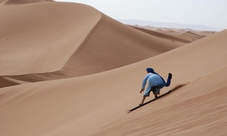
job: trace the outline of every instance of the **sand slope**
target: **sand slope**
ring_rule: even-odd
[[[199,134],[216,133],[216,125],[220,134],[226,134],[225,127],[222,122],[218,122],[218,120],[226,121],[226,115],[225,108],[226,98],[223,91],[226,87],[225,83],[226,81],[226,62],[223,60],[226,56],[225,52],[226,48],[225,46],[227,30],[213,36],[188,45],[150,59],[117,69],[93,75],[69,79],[28,84],[1,89],[1,101],[0,106],[2,110],[0,118],[3,123],[2,127],[1,135],[49,135],[84,135],[91,134],[104,135],[111,134],[115,135],[140,134],[161,134],[165,135],[171,133],[186,134],[184,135]],[[146,106],[138,111],[127,114],[127,110],[138,104],[141,99],[139,92],[141,81],[145,73],[144,67],[152,66],[166,78],[165,74],[170,71],[173,73],[174,77],[173,83],[170,89],[177,85],[186,84],[185,86],[175,91],[164,99],[161,99],[156,102]],[[149,129],[153,123],[152,117],[156,117],[159,112],[161,117],[155,123],[157,130]],[[200,123],[202,128],[206,128],[208,131],[202,132],[194,127]],[[138,121],[142,124],[137,126],[133,121]],[[166,124],[169,131],[164,131],[165,127],[161,127]],[[169,126],[167,122],[173,122],[173,127]],[[186,66],[181,64],[187,60]],[[215,114],[214,118],[210,119],[210,117]],[[202,125],[208,121],[208,125]],[[164,66],[168,64],[168,69]],[[132,118],[132,122],[127,120]],[[161,61],[167,63],[158,63]],[[120,125],[114,122],[122,123]],[[185,123],[182,128],[182,122]],[[163,92],[167,91],[167,87]],[[197,107],[200,103],[201,107]],[[147,117],[149,113],[149,121]],[[214,54],[211,57],[210,53]],[[211,110],[216,108],[216,111]],[[101,129],[101,132],[96,132]],[[213,50],[218,48],[220,50]],[[208,108],[212,105],[211,109]],[[123,125],[124,127],[118,128]],[[132,131],[128,132],[131,128]],[[106,127],[103,126],[110,125]]]
[[[227,134],[226,127],[227,117],[226,119],[227,111],[226,104],[227,100],[226,89],[227,89],[226,82],[227,82],[226,73],[227,67],[222,69],[209,75],[188,84],[179,89],[174,91],[168,95],[141,108],[128,114],[122,118],[107,126],[95,133],[89,136],[107,136],[105,135],[113,136],[117,135],[120,136],[137,135],[135,136],[146,135],[146,136],[153,135],[158,135],[163,136],[167,135],[172,136],[183,136],[200,135],[204,136],[211,135],[223,136]]]
[[[65,38],[61,39],[62,35],[57,38],[63,43],[47,44],[42,44],[44,49],[48,48],[52,50],[57,46],[60,53],[65,58],[59,63],[54,61],[42,69],[38,68],[32,68],[26,66],[35,66],[35,63],[30,63],[26,59],[28,53],[38,53],[36,59],[41,59],[39,56],[40,50],[27,49],[28,44],[33,45],[35,49],[41,46],[35,46],[36,40],[30,42],[26,45],[27,40],[24,40],[19,36],[32,38],[34,32],[29,30],[35,26],[28,28],[28,34],[20,33],[20,28],[15,29],[7,35],[1,36],[1,43],[4,42],[1,46],[1,75],[7,75],[9,74],[21,76],[24,80],[13,78],[6,76],[1,76],[1,85],[9,84],[13,85],[17,83],[22,84],[8,87],[0,88],[0,136],[68,136],[75,135],[84,136],[91,135],[95,136],[104,135],[122,136],[133,135],[184,135],[188,136],[195,135],[227,135],[226,129],[227,113],[226,105],[227,101],[225,92],[227,79],[226,74],[227,69],[225,60],[227,48],[226,43],[227,30],[218,33],[177,48],[175,44],[168,46],[169,41],[142,32],[120,24],[90,7],[75,4],[85,10],[91,11],[88,17],[92,16],[91,23],[83,28],[87,30],[79,40],[72,38],[76,32],[69,28],[65,34]],[[127,113],[128,110],[138,105],[141,100],[142,94],[139,94],[142,80],[146,73],[145,67],[152,67],[166,79],[169,71],[173,74],[173,81],[170,87],[162,90],[162,94],[171,89],[175,90],[172,93],[133,112]],[[39,10],[40,6],[44,9],[57,6],[59,10],[61,4],[51,3],[38,3],[34,4],[25,4],[9,10],[10,7],[1,5],[1,8],[5,8],[10,11],[19,8],[23,9],[30,8]],[[79,76],[71,70],[75,69],[73,62],[79,64],[84,67],[92,64],[91,67],[86,67],[87,72],[86,76]],[[45,81],[41,74],[35,74],[35,72],[48,71],[47,75],[56,76],[55,80]],[[46,55],[46,59],[50,61],[56,57],[55,51]],[[137,57],[131,55],[121,56],[123,54],[128,53],[129,47],[131,51],[137,50]],[[15,57],[22,65],[17,69],[12,66],[18,66],[12,63]],[[6,38],[15,38],[14,44],[7,43]],[[154,52],[155,56],[145,54],[148,49]],[[54,69],[58,72],[62,72],[60,76],[53,74]],[[68,42],[67,38],[72,40],[73,45],[69,44],[65,47]],[[21,48],[23,42],[24,49],[18,50],[17,41]],[[105,57],[112,61],[112,63],[105,62]],[[68,73],[73,73],[74,77],[69,78]],[[115,42],[110,48],[107,43]],[[126,46],[113,46],[121,43]],[[62,4],[70,8],[71,4]],[[53,40],[53,36],[48,36],[49,40]],[[93,58],[101,58],[89,60],[89,55]],[[9,31],[1,26],[1,30]],[[3,53],[7,48],[10,52]],[[41,60],[37,65],[44,64]],[[100,60],[104,61],[105,65],[99,62]],[[26,76],[21,73],[31,73]],[[134,59],[140,56],[141,60]],[[181,84],[183,86],[173,89]],[[56,24],[56,28],[62,26]],[[105,70],[99,68],[105,66]],[[84,58],[82,61],[78,56]],[[94,72],[95,66],[98,70]],[[73,5],[71,9],[70,10],[74,11]],[[21,82],[28,82],[26,85]],[[80,25],[84,25],[82,20]],[[135,42],[134,46],[129,46]],[[120,61],[121,66],[117,65]],[[100,37],[107,36],[104,38],[97,38]],[[146,100],[152,100],[152,97]],[[116,54],[119,52],[120,57]],[[41,39],[46,40],[42,36]]]

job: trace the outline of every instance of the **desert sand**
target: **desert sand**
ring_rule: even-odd
[[[157,28],[151,29],[125,25],[111,18],[90,6],[77,3],[63,3],[40,0],[0,0],[0,7],[0,123],[0,136],[7,136],[130,136],[148,136],[152,135],[159,136],[190,136],[194,135],[203,136],[227,136],[226,126],[227,122],[227,67],[226,63],[227,39],[227,30],[216,32],[203,31],[199,32],[170,29]],[[174,75],[170,87],[162,89],[161,94],[164,94],[171,90],[169,94],[138,109],[131,112],[129,110],[137,106],[141,102],[142,96],[139,92],[141,88],[141,84],[146,72],[146,67],[151,67],[166,79],[169,72]],[[154,96],[150,96],[145,102],[151,101]]]

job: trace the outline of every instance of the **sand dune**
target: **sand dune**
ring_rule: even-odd
[[[180,37],[181,37],[181,38],[186,40],[192,42],[205,37],[206,36],[202,36],[198,34],[190,32],[191,31],[186,31],[188,32],[183,33],[177,36]]]
[[[130,117],[141,118],[142,124],[145,119],[144,125],[147,125],[147,113],[154,116],[158,113],[162,113],[170,110],[166,103],[173,104],[180,104],[185,101],[196,99],[206,100],[205,107],[209,106],[209,102],[216,101],[225,105],[225,95],[220,95],[216,96],[218,90],[222,91],[226,86],[222,83],[227,81],[224,75],[226,70],[226,62],[223,60],[226,56],[225,52],[226,48],[225,46],[227,30],[216,35],[188,45],[150,59],[117,69],[88,76],[52,81],[29,84],[6,88],[1,88],[1,101],[0,105],[2,110],[1,115],[1,121],[5,123],[2,127],[4,131],[1,131],[2,135],[8,134],[13,135],[79,135],[95,134],[99,135],[104,133],[104,135],[113,133],[114,134],[124,135],[127,131],[122,129],[116,130],[114,126],[120,119],[123,123]],[[176,91],[171,95],[145,107],[137,112],[131,114],[127,114],[127,110],[139,103],[141,96],[139,94],[140,84],[145,72],[144,68],[148,66],[152,66],[166,78],[167,71],[173,73],[174,79],[172,87],[182,84],[187,84],[185,86]],[[197,115],[194,117],[204,117],[203,121],[207,119],[204,116],[196,113],[199,101],[195,100],[193,103],[189,103],[191,107],[190,111]],[[190,116],[187,111],[180,108],[176,111],[180,114],[168,113],[177,119],[180,115],[184,115],[179,118]],[[132,133],[148,131],[152,135],[162,130],[155,131],[144,129],[150,126],[148,122],[148,126],[144,128],[140,128]],[[223,108],[221,111],[218,110],[214,113],[221,114],[214,119],[225,119],[225,112],[222,112]],[[166,119],[163,117],[159,126],[165,125]],[[224,129],[220,122],[218,131]],[[176,132],[182,126],[175,125]],[[186,121],[185,124],[190,128],[191,124]],[[206,112],[207,108],[203,108],[201,112]],[[197,131],[189,131],[188,134],[189,135]],[[102,128],[104,132],[96,133]],[[8,114],[14,113],[19,110],[19,114]],[[163,135],[170,131],[163,131]],[[210,92],[215,95],[206,95]],[[106,131],[106,125],[110,125]],[[219,50],[214,51],[218,46]],[[219,105],[214,106],[217,109]],[[127,127],[128,122],[124,125]],[[213,53],[212,57],[209,53]],[[168,64],[168,68],[164,67]],[[167,91],[167,88],[162,91]],[[195,93],[193,90],[197,90]],[[205,43],[210,42],[210,44]],[[180,97],[180,99],[175,98]]]
[[[9,20],[12,20],[12,23],[4,22],[1,26],[2,33],[1,44],[2,48],[0,57],[2,64],[0,67],[0,74],[4,76],[2,80],[9,82],[8,85],[12,83],[17,84],[29,82],[33,82],[63,78],[80,76],[92,74],[120,67],[137,62],[170,50],[174,49],[183,45],[184,43],[164,39],[162,35],[156,36],[147,34],[120,23],[92,8],[84,5],[78,4],[56,3],[36,3],[29,5],[21,5],[14,7],[8,6],[4,6],[5,12],[1,12],[1,16],[9,16]],[[26,13],[30,10],[31,13],[38,12],[35,15]],[[59,13],[58,11],[64,10],[67,5],[67,10]],[[19,11],[21,17],[17,18]],[[8,57],[13,55],[19,57]]]
[[[139,28],[146,29],[145,31],[151,30],[153,31],[162,33],[174,36],[178,37],[177,36],[183,33],[186,33],[187,35],[187,32],[193,33],[197,35],[201,36],[201,38],[212,35],[218,32],[216,31],[211,31],[199,30],[195,30],[187,28],[168,28],[158,27],[146,26],[145,26],[136,25],[131,27],[134,27]],[[178,38],[180,38],[179,36]]]
[[[0,17],[7,16],[12,22],[2,21],[0,27],[0,73],[0,119],[0,136],[67,136],[72,135],[89,136],[111,135],[115,136],[140,135],[183,135],[187,136],[196,135],[226,135],[227,110],[226,105],[227,101],[225,92],[227,79],[226,55],[227,30],[215,34],[187,44],[177,44],[164,37],[151,35],[122,24],[86,5],[64,3],[42,2],[11,7],[7,5],[0,5],[6,12],[0,12]],[[166,79],[169,71],[173,74],[173,80],[171,86],[162,90],[162,94],[178,86],[184,85],[173,90],[170,94],[128,114],[128,110],[140,104],[142,94],[139,94],[142,80],[146,73],[145,67],[152,67]],[[31,19],[28,11],[39,12]],[[39,18],[43,15],[44,22]],[[24,15],[19,17],[16,13]],[[65,12],[57,12],[63,9]],[[152,97],[146,100],[151,101]]]

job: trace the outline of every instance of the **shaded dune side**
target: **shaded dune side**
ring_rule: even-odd
[[[214,35],[178,48],[157,56],[120,68],[100,73],[87,76],[51,81],[27,84],[5,88],[1,88],[0,97],[1,95],[0,108],[2,109],[0,113],[0,119],[2,123],[0,134],[4,135],[33,136],[41,134],[51,136],[62,135],[60,136],[75,135],[86,136],[94,131],[93,135],[123,135],[140,133],[157,135],[161,132],[169,134],[174,131],[180,132],[182,127],[182,118],[185,127],[191,126],[195,127],[198,119],[202,118],[199,123],[206,123],[207,118],[211,123],[216,123],[215,119],[226,119],[226,112],[218,111],[214,119],[208,114],[203,118],[203,114],[196,114],[196,116],[190,116],[200,110],[203,113],[207,113],[207,107],[211,106],[210,101],[217,102],[212,108],[218,110],[218,106],[220,102],[226,111],[226,101],[225,97],[226,79],[226,55],[227,45],[225,47],[227,31],[223,31]],[[135,106],[140,102],[142,95],[138,95],[142,79],[145,74],[145,68],[150,65],[162,75],[165,75],[169,71],[173,73],[173,80],[170,89],[178,85],[189,83],[175,91],[169,96],[159,100],[153,104],[146,106],[138,111],[126,115],[127,110]],[[218,130],[222,130],[226,126],[219,125]],[[172,127],[164,132],[162,125],[166,128]],[[154,125],[156,129],[149,129]],[[204,128],[210,128],[203,125],[200,125]],[[216,129],[208,129],[209,132]],[[199,102],[204,102],[201,106]],[[211,115],[215,115],[213,110]],[[183,115],[182,111],[187,111]],[[191,118],[186,118],[188,114]],[[166,88],[162,92],[168,89],[170,88]],[[159,113],[162,118],[159,118]],[[218,96],[217,98],[212,96]],[[125,134],[121,133],[128,132]]]
[[[19,81],[12,81],[12,79],[11,77],[9,81],[6,77],[0,77],[0,88],[11,86],[17,85],[21,84],[19,82],[21,81],[17,82]]]
[[[32,73],[41,73],[57,71],[61,69],[65,64],[71,56],[84,40],[92,28],[94,27],[101,17],[101,13],[95,9],[88,6],[80,4],[65,3],[45,2],[41,2],[43,3],[26,4],[11,6],[5,5],[0,7],[5,10],[0,11],[0,18],[5,18],[1,20],[0,29],[0,64],[0,75],[20,75]]]

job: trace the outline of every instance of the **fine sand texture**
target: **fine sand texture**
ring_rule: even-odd
[[[210,31],[198,33],[191,31],[176,33],[176,30],[169,29],[168,31],[152,30],[125,25],[111,18],[90,6],[77,3],[62,3],[39,0],[30,1],[22,0],[0,0],[0,18],[4,18],[0,22],[0,136],[142,136],[193,136],[227,136],[226,126],[227,122],[227,67],[226,63],[227,39],[227,30],[214,33]],[[131,112],[129,110],[138,106],[142,99],[143,94],[140,94],[141,84],[146,72],[146,67],[151,67],[166,79],[169,72],[174,75],[170,86],[161,90],[162,97],[154,101],[152,95],[145,100],[146,105]]]

